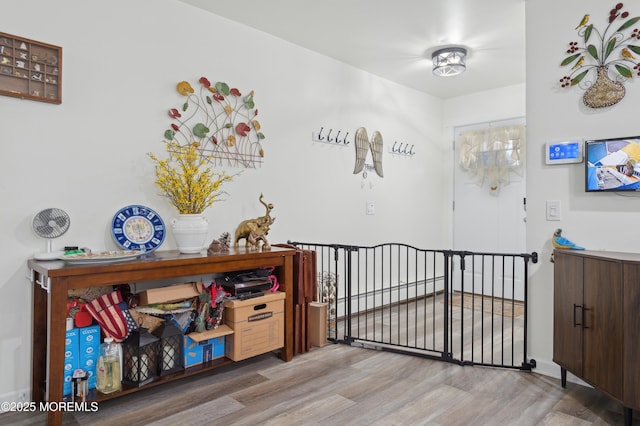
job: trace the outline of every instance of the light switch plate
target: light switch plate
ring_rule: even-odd
[[[367,215],[374,215],[375,213],[375,203],[372,201],[367,201],[366,206],[366,211]]]
[[[546,221],[557,221],[561,220],[561,202],[558,200],[546,200]]]

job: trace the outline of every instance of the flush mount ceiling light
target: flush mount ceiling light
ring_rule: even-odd
[[[465,71],[466,67],[465,60],[467,53],[467,49],[460,47],[449,47],[445,48],[439,49],[432,53],[433,69],[433,74],[442,77],[448,77],[458,75]]]

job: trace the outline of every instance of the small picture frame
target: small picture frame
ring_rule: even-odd
[[[62,104],[62,48],[57,46],[5,33],[0,32],[0,95],[8,96],[57,104]]]

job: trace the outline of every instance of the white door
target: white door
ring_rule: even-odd
[[[510,182],[493,191],[489,182],[479,185],[476,179],[461,167],[459,163],[460,146],[465,132],[469,131],[488,130],[491,126],[500,127],[520,124],[524,125],[524,118],[455,128],[454,169],[453,249],[487,253],[526,253],[526,202],[524,168],[520,173],[510,172]],[[501,297],[523,300],[524,292],[522,262],[517,262],[514,275],[512,266],[507,264],[502,272],[502,261],[495,265],[489,265],[490,259],[485,259],[484,272],[476,262],[475,283],[472,289],[471,266],[466,264],[463,291],[490,294]],[[461,290],[460,279],[454,279],[454,290]],[[502,275],[508,284],[502,292]],[[481,287],[482,279],[485,285]],[[511,291],[514,283],[515,290]]]

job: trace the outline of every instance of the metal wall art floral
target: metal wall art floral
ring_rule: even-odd
[[[198,81],[200,89],[197,93],[188,81],[182,81],[177,84],[177,91],[186,98],[180,108],[171,108],[168,112],[173,121],[164,134],[166,140],[179,146],[187,146],[195,143],[202,157],[217,165],[224,164],[235,167],[254,168],[261,163],[265,153],[260,143],[265,137],[261,130],[261,126],[256,117],[259,111],[255,107],[253,90],[245,96],[236,88],[230,88],[227,83],[217,82],[213,86],[207,78],[201,77]]]
[[[600,32],[590,21],[590,15],[586,13],[576,28],[579,37],[578,41],[570,41],[566,52],[568,56],[561,62],[561,66],[570,67],[570,72],[559,80],[562,88],[578,86],[585,90],[583,97],[584,105],[593,109],[610,107],[621,101],[625,95],[625,89],[624,84],[627,79],[633,78],[634,74],[640,76],[640,67],[636,55],[640,55],[640,31],[636,26],[640,17],[631,17],[628,11],[624,10],[624,3],[618,3],[610,10],[604,32]]]

